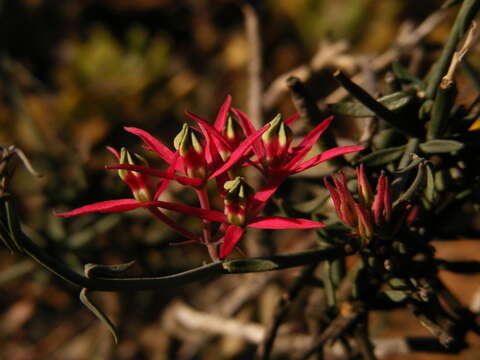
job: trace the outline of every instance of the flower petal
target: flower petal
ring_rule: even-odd
[[[300,113],[295,113],[295,114],[291,116],[283,122],[286,122],[284,123],[290,126],[291,125],[302,116],[301,115]]]
[[[341,206],[340,196],[336,189],[332,186],[326,177],[324,177],[323,180],[325,185],[329,192],[335,209],[339,218],[344,222],[345,222],[345,220],[342,213]]]
[[[118,200],[111,200],[92,204],[81,207],[68,212],[60,213],[55,213],[56,216],[67,217],[99,212],[104,213],[119,212],[133,210],[139,208],[143,208],[158,207],[174,211],[212,221],[221,222],[225,222],[226,220],[225,215],[220,212],[212,210],[207,210],[186,205],[161,201],[140,202],[134,199],[120,199]]]
[[[310,159],[299,165],[293,169],[294,173],[297,173],[308,169],[319,164],[320,163],[345,154],[360,151],[361,151],[365,148],[362,146],[345,146],[341,147],[337,147],[332,149],[327,150],[316,156]]]
[[[229,95],[228,94],[224,102],[220,108],[215,121],[214,126],[218,131],[222,131],[222,130],[225,126],[232,99],[233,98]]]
[[[110,169],[120,169],[129,170],[144,174],[167,179],[171,180],[175,180],[181,184],[194,187],[198,187],[202,185],[203,180],[198,178],[190,178],[188,177],[175,175],[168,171],[163,171],[150,168],[145,166],[139,165],[121,164],[116,165],[109,165],[104,167]]]
[[[157,186],[157,189],[153,198],[154,200],[158,200],[163,192],[165,191],[169,184],[170,180],[168,179],[162,179]],[[176,166],[177,163],[180,158],[180,154],[177,150],[174,155],[174,159],[172,163],[170,163],[168,168],[166,173],[173,176],[175,172]]]
[[[238,148],[233,151],[229,159],[218,169],[214,173],[209,176],[209,180],[210,180],[227,171],[239,161],[248,151],[250,147],[269,127],[269,125],[267,125],[262,128],[258,130],[254,133],[250,135],[245,139],[243,141]]]
[[[168,163],[173,162],[175,158],[174,153],[170,149],[149,133],[141,129],[133,127],[124,127],[125,130],[141,138],[147,146],[148,149],[154,152],[164,160]],[[178,171],[183,172],[184,168],[181,161],[177,161],[176,168]]]
[[[248,214],[254,217],[262,211],[270,197],[273,195],[278,188],[289,175],[289,172],[275,172],[269,177],[267,183],[258,191],[254,195],[249,202],[248,207]]]
[[[196,115],[185,110],[185,115],[196,122],[201,126],[202,133],[206,138],[210,137],[216,143],[229,150],[232,150],[230,145],[220,132],[214,127],[207,122],[207,121]]]
[[[226,230],[223,242],[220,247],[220,253],[219,257],[222,259],[229,255],[235,247],[238,242],[244,233],[244,229],[241,227],[233,225],[229,225]]]
[[[146,207],[147,202],[140,202],[134,199],[119,199],[117,200],[111,200],[100,202],[95,203],[87,205],[81,207],[67,212],[61,213],[53,213],[57,216],[65,217],[69,217],[87,214],[100,212],[101,213],[107,213],[127,211],[136,209],[142,207]]]
[[[255,129],[251,121],[246,114],[239,110],[234,108],[231,108],[232,112],[236,115],[242,128],[243,129],[246,136],[248,136],[254,133]]]
[[[252,123],[245,113],[235,108],[231,108],[232,112],[236,115],[242,128],[244,132],[247,137],[254,133],[255,129]],[[257,141],[253,143],[253,149],[258,160],[260,160],[264,157],[265,151],[262,141]]]
[[[227,217],[221,212],[212,210],[208,210],[181,204],[161,201],[153,201],[150,206],[153,206],[162,208],[201,218],[202,219],[208,220],[216,222],[225,222]]]
[[[325,226],[325,224],[318,222],[306,219],[298,218],[291,218],[276,216],[266,216],[264,217],[258,217],[249,222],[247,226],[251,227],[263,229],[307,229],[323,227]]]
[[[307,134],[304,138],[300,144],[292,149],[293,157],[286,166],[287,168],[291,169],[295,167],[299,161],[301,161],[307,154],[322,134],[329,126],[333,120],[333,117],[329,117],[324,120]]]
[[[116,158],[119,162],[121,158],[119,152],[114,148],[110,146],[106,146],[106,149],[112,153]]]

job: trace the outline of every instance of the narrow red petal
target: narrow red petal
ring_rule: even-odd
[[[325,185],[329,192],[336,211],[340,219],[344,220],[343,215],[341,209],[341,204],[340,197],[336,189],[335,190],[326,177],[324,177],[323,180]]]
[[[277,216],[267,216],[265,217],[258,217],[249,222],[247,226],[251,227],[263,229],[307,229],[323,227],[325,226],[325,224],[318,222],[306,219],[298,218],[289,218]]]
[[[384,180],[386,175],[382,174],[378,177],[377,183],[376,192],[372,206],[372,211],[375,223],[379,226],[384,219],[384,201],[386,188],[386,184]]]
[[[172,230],[191,240],[198,240],[198,237],[173,220],[163,213],[156,207],[149,207],[148,209],[152,215],[153,215],[159,220],[166,225]]]
[[[191,186],[195,187],[199,187],[203,182],[200,178],[191,178],[183,176],[179,176],[175,175],[168,171],[163,171],[150,168],[145,166],[140,165],[120,164],[117,165],[109,165],[105,167],[108,169],[122,169],[135,171],[144,174],[176,181],[183,185]]]
[[[214,173],[209,176],[209,181],[222,173],[227,171],[239,161],[246,153],[250,147],[269,127],[269,125],[265,126],[249,136],[241,143],[239,147],[234,150],[231,155],[227,162],[226,162],[218,169]]]
[[[106,146],[106,149],[110,151],[116,158],[119,162],[120,160],[120,155],[116,149],[110,146]]]
[[[283,122],[286,122],[284,123],[290,126],[291,125],[302,116],[301,115],[300,113],[295,113],[295,114],[291,116]]]
[[[205,120],[198,116],[185,110],[185,115],[191,119],[197,122],[201,125],[201,129],[203,134],[206,138],[211,137],[215,141],[228,150],[232,150],[230,145],[220,132],[214,127]]]
[[[167,188],[170,181],[169,179],[162,179],[159,184],[158,183],[157,189],[153,198],[154,200],[158,200],[160,196],[166,189]],[[177,150],[174,154],[174,158],[173,162],[169,164],[167,171],[168,174],[173,176],[175,172],[176,166],[177,163],[180,158],[179,152]]]
[[[270,197],[273,195],[278,188],[289,175],[289,172],[276,172],[268,178],[267,183],[257,192],[254,195],[250,201],[248,207],[248,214],[254,217],[262,211]]]
[[[149,150],[154,152],[164,160],[168,163],[171,163],[174,159],[174,153],[170,149],[149,133],[141,129],[133,127],[124,127],[125,130],[141,138],[147,146]],[[177,170],[184,172],[183,171],[183,166],[179,161],[177,164]]]
[[[385,190],[383,198],[383,200],[385,211],[384,210],[385,218],[386,222],[389,222],[391,220],[392,210],[392,205],[390,189],[389,184],[387,177],[384,178],[385,186]]]
[[[297,173],[308,169],[319,164],[320,163],[342,155],[354,152],[362,151],[365,148],[362,146],[344,146],[342,147],[338,147],[331,149],[327,150],[316,156],[308,160],[294,168],[294,172]]]
[[[254,133],[255,129],[252,123],[249,119],[246,114],[239,110],[232,107],[232,112],[236,115],[242,128],[244,132],[247,137]],[[264,147],[263,142],[259,141],[255,141],[253,145],[253,149],[258,160],[260,160],[264,157],[265,151]]]
[[[65,217],[69,217],[87,214],[100,212],[101,213],[107,213],[127,211],[135,209],[146,206],[147,202],[140,202],[134,199],[120,199],[116,200],[111,200],[100,202],[95,203],[87,205],[81,207],[67,212],[61,213],[53,213],[57,216]]]
[[[329,117],[324,120],[307,134],[299,145],[293,148],[293,152],[294,156],[290,161],[287,166],[289,168],[294,168],[297,164],[300,161],[304,158],[311,149],[318,139],[322,134],[329,126],[333,120],[333,117]]]
[[[241,126],[244,131],[245,135],[248,136],[254,133],[255,129],[252,123],[246,114],[239,110],[232,107],[232,111],[237,117]]]
[[[228,256],[232,251],[244,233],[244,229],[241,227],[233,225],[229,225],[226,230],[223,242],[220,247],[220,253],[219,257],[222,259]]]
[[[154,206],[182,213],[188,215],[194,216],[199,218],[216,222],[225,222],[227,217],[221,212],[199,208],[181,204],[161,201],[153,201],[150,206]]]
[[[227,95],[227,96],[224,102],[220,108],[215,121],[214,126],[218,131],[222,131],[222,130],[225,126],[232,99],[230,95]]]

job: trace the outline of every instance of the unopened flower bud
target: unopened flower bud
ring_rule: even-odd
[[[357,185],[359,198],[360,202],[365,208],[369,208],[373,199],[373,194],[372,189],[365,174],[364,165],[360,163],[360,166],[356,168],[357,176]]]
[[[270,125],[269,129],[261,136],[266,150],[266,160],[269,165],[273,167],[281,165],[285,158],[288,152],[288,150],[293,138],[291,129],[285,123],[282,119],[281,115],[279,114],[269,123]]]
[[[133,195],[136,200],[144,202],[151,201],[151,195],[147,185],[147,180],[146,176],[138,172],[129,170],[119,169],[118,173],[120,177],[124,182],[128,184],[132,191]],[[133,156],[130,153],[126,148],[122,147],[120,154],[120,164],[137,165],[142,165],[149,166],[146,160],[138,154],[134,153]]]
[[[244,133],[242,129],[232,115],[228,115],[227,119],[226,120],[225,126],[222,132],[230,144],[236,147],[239,145],[241,140],[244,135]]]
[[[391,198],[390,189],[387,177],[382,173],[378,179],[376,193],[372,206],[372,211],[374,218],[375,224],[380,225],[390,222],[392,211],[392,203]]]
[[[225,212],[227,219],[230,224],[240,226],[244,226],[246,222],[246,216],[245,211],[247,202],[250,197],[253,193],[253,189],[245,182],[244,178],[240,177],[237,177],[233,180],[225,182],[224,187],[226,191],[226,195],[224,200],[225,208]]]
[[[355,203],[355,210],[357,217],[357,231],[361,238],[367,241],[371,239],[373,236],[373,228],[370,216],[367,210],[357,203]]]
[[[174,139],[174,147],[178,151],[184,162],[184,168],[186,175],[192,178],[199,178],[204,179],[207,174],[207,168],[205,159],[204,148],[194,132],[187,124],[184,124],[181,131]]]

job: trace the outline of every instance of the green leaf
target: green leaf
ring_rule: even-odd
[[[361,158],[358,162],[364,163],[370,166],[378,166],[383,165],[396,160],[402,156],[405,150],[405,146],[400,146],[398,147],[394,147],[382,149],[371,153]]]
[[[88,289],[83,288],[80,293],[79,297],[81,302],[103,323],[108,327],[113,337],[116,344],[118,343],[118,332],[115,325],[113,323],[105,314],[102,310],[97,307],[88,297]]]
[[[435,198],[435,183],[434,178],[433,171],[430,164],[427,164],[426,169],[426,177],[425,198],[427,200],[429,205],[432,204]]]
[[[411,83],[420,87],[424,86],[423,82],[418,78],[412,74],[402,65],[397,61],[394,61],[392,65],[392,70],[395,75],[397,79],[402,80],[400,81]]]
[[[280,266],[276,262],[268,260],[258,259],[236,259],[234,260],[224,261],[222,264],[223,268],[229,272],[239,273],[246,272],[259,272],[275,270]]]
[[[398,290],[386,290],[385,292],[384,290],[385,295],[391,300],[395,302],[402,302],[406,300],[408,298],[408,294],[404,291]]]
[[[400,169],[393,172],[395,174],[402,174],[407,172],[417,167],[421,162],[425,161],[425,159],[421,157],[417,156],[408,164],[408,165]]]
[[[446,153],[455,152],[464,148],[464,144],[458,141],[452,140],[448,140],[437,139],[431,140],[426,142],[419,145],[420,148],[423,152],[428,154],[433,153]]]
[[[413,199],[424,187],[425,183],[425,167],[426,167],[425,163],[420,163],[418,167],[417,173],[415,179],[407,190],[394,202],[393,207],[405,201],[409,201]]]
[[[399,278],[390,278],[388,282],[391,288],[396,290],[407,289],[408,289],[407,283],[403,279]]]
[[[329,105],[330,110],[336,114],[341,115],[356,117],[372,117],[376,114],[361,103],[357,101],[345,101],[338,103]],[[378,101],[392,111],[398,110],[406,105],[411,101],[413,97],[409,94],[405,92],[395,92],[397,93],[390,94],[376,100]]]

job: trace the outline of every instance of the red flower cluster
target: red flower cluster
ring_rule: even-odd
[[[329,191],[337,214],[341,221],[346,225],[353,229],[356,234],[367,243],[371,240],[374,234],[387,235],[394,235],[403,223],[411,223],[416,215],[418,207],[410,204],[403,204],[399,207],[397,212],[401,212],[400,216],[392,216],[392,202],[390,187],[388,179],[383,173],[378,177],[375,196],[366,176],[363,163],[356,170],[357,181],[358,203],[353,197],[347,186],[346,178],[344,173],[340,172],[339,177],[331,176],[335,186],[334,188],[326,178],[324,178],[325,185]]]
[[[186,115],[196,124],[192,126],[185,124],[174,140],[174,152],[150,134],[138,128],[126,127],[125,130],[141,138],[148,149],[156,154],[169,165],[165,171],[151,168],[141,156],[131,154],[123,147],[119,154],[114,148],[108,148],[119,161],[119,165],[107,166],[108,169],[117,169],[121,178],[131,189],[134,198],[105,201],[88,205],[57,215],[67,217],[97,212],[105,213],[127,211],[144,207],[166,225],[191,241],[200,242],[206,245],[213,261],[228,256],[235,247],[247,227],[267,229],[280,229],[291,228],[304,229],[322,227],[322,223],[304,219],[260,215],[267,202],[284,180],[289,176],[308,169],[322,162],[344,154],[362,150],[362,146],[345,146],[328,150],[304,162],[306,155],[333,119],[329,118],[318,125],[296,146],[292,146],[292,131],[288,126],[299,118],[298,114],[284,121],[278,116],[268,124],[257,131],[245,114],[231,106],[231,99],[229,95],[220,109],[213,125],[188,111]],[[193,188],[198,196],[200,208],[158,200],[171,181]],[[195,234],[165,214],[162,209],[171,210],[200,218],[203,222],[203,234]],[[240,175],[241,169],[252,165],[264,175],[265,181],[261,189],[255,192]],[[211,209],[209,196],[206,190],[207,182],[215,180],[218,194],[224,201],[223,212]],[[221,223],[216,233],[212,235],[211,222]],[[151,177],[159,179],[155,187],[151,186]]]

